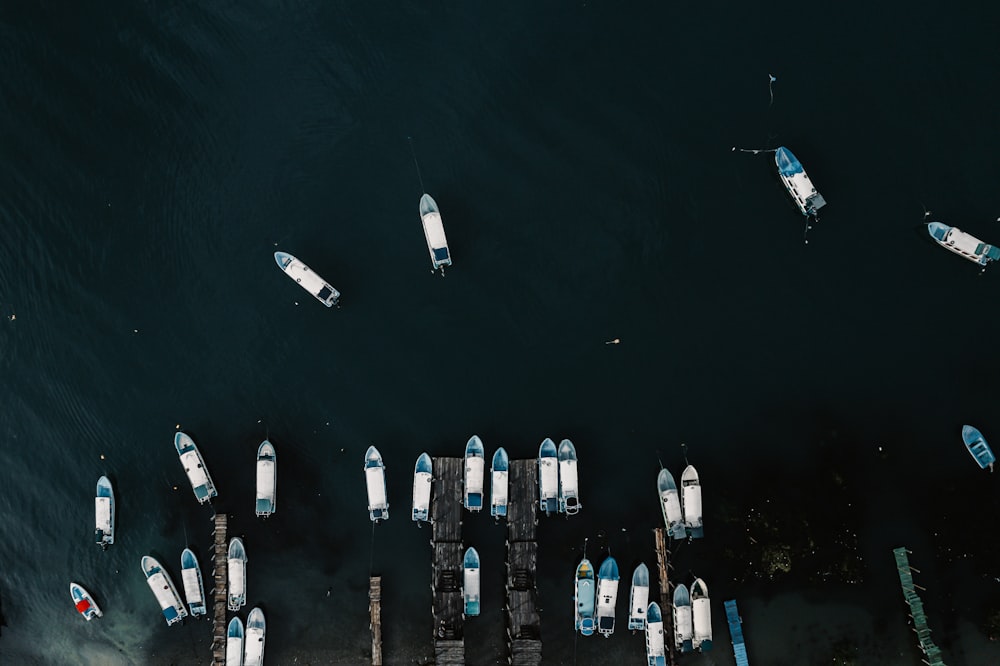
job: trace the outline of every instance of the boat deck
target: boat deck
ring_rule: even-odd
[[[542,663],[542,644],[540,634],[540,618],[537,608],[536,570],[537,558],[536,528],[538,504],[536,500],[537,495],[538,467],[536,459],[510,461],[509,471],[509,491],[506,579],[506,620],[509,650],[509,663],[514,666],[538,665]]]
[[[461,540],[464,458],[434,458],[435,481],[432,485],[430,510],[432,525],[432,604],[435,663],[440,665],[465,664],[464,629],[464,600],[461,587],[464,550]]]

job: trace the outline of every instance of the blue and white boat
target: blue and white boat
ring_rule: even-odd
[[[473,512],[480,512],[483,507],[485,461],[483,443],[478,436],[474,435],[468,440],[465,452],[464,471],[464,504],[466,509]]]
[[[374,522],[389,519],[388,506],[385,476],[385,468],[380,454],[374,446],[370,446],[366,452],[364,469],[366,481],[370,519]]]
[[[539,470],[538,477],[540,510],[547,515],[558,513],[558,491],[559,487],[557,450],[555,444],[550,438],[546,438],[540,445],[538,459],[538,466]]]
[[[690,537],[695,538],[702,538],[704,535],[702,509],[702,498],[700,480],[696,469],[692,465],[688,465],[682,473],[681,496],[681,503],[684,516],[684,525]]]
[[[225,666],[243,666],[244,648],[244,627],[239,617],[233,617],[229,623],[227,632],[226,653],[226,657]]]
[[[73,602],[76,609],[87,622],[94,618],[101,618],[103,614],[101,610],[93,599],[89,592],[76,582],[70,582],[70,591]]]
[[[598,572],[597,599],[597,631],[607,639],[614,633],[617,596],[620,576],[616,560],[610,554],[602,563]]]
[[[596,584],[594,568],[589,560],[584,556],[576,569],[574,593],[575,607],[575,628],[582,636],[589,636],[594,633],[596,625]]]
[[[432,262],[432,271],[440,270],[444,276],[444,267],[452,264],[446,236],[444,231],[442,218],[436,203],[430,195],[425,193],[421,197],[419,205],[419,211],[425,235],[427,245]]]
[[[478,553],[474,547],[469,547],[465,554],[463,562],[463,586],[464,612],[466,616],[478,616],[480,612],[480,559]]]
[[[256,495],[255,512],[258,517],[268,517],[276,511],[276,453],[273,445],[266,438],[260,445],[258,449],[256,467]]]
[[[968,425],[963,425],[962,432],[962,437],[965,444],[970,453],[982,469],[989,468],[992,473],[996,457],[978,429]]]
[[[244,659],[243,666],[263,666],[266,625],[264,614],[260,608],[255,607],[250,612],[247,620],[244,645]]]
[[[228,606],[229,610],[236,612],[246,604],[247,583],[246,574],[246,565],[248,560],[242,538],[235,537],[230,540],[227,557],[228,589]]]
[[[686,539],[687,533],[684,524],[680,498],[674,478],[666,468],[661,468],[657,479],[657,483],[662,513],[666,527],[673,539]]]
[[[95,501],[95,542],[105,550],[114,543],[115,523],[115,499],[113,490],[110,480],[105,476],[101,476],[97,481]]]
[[[306,264],[289,253],[281,252],[274,252],[274,258],[283,272],[328,308],[339,304],[340,292],[309,268]]]
[[[682,653],[692,652],[693,648],[693,620],[691,598],[687,588],[684,584],[680,584],[675,587],[673,598],[674,638],[676,650]]]
[[[986,266],[989,262],[1000,260],[1000,248],[985,243],[970,234],[962,231],[956,227],[952,227],[936,221],[931,221],[927,226],[929,234],[938,244],[952,252],[982,266]]]
[[[176,432],[175,437],[175,447],[182,465],[188,477],[197,500],[202,504],[210,501],[212,497],[216,497],[217,493],[214,483],[209,473],[199,450],[192,438],[183,432]]]
[[[649,603],[649,569],[644,563],[640,563],[635,569],[633,573],[630,591],[630,609],[628,625],[629,630],[637,631],[645,629],[647,608]]]
[[[141,567],[149,586],[161,608],[165,620],[168,626],[179,622],[189,614],[183,603],[172,580],[157,560],[149,555],[141,558]]]
[[[779,176],[794,200],[801,213],[808,217],[815,217],[819,209],[826,205],[825,200],[818,192],[799,161],[791,151],[784,147],[779,147],[775,152],[775,159]]]
[[[707,586],[702,579],[698,578],[691,585],[690,595],[692,603],[693,640],[693,648],[704,652],[710,650],[712,646],[712,627],[710,603]]]
[[[662,614],[659,605],[655,602],[651,602],[647,610],[647,620],[645,633],[646,641],[647,666],[666,666],[666,655]]]
[[[428,453],[424,452],[418,458],[415,464],[412,497],[412,520],[419,523],[429,521],[429,512],[433,475],[432,460]]]
[[[579,491],[576,450],[572,442],[568,439],[563,439],[558,450],[559,483],[558,506],[559,512],[571,515],[578,513],[581,507],[579,500]]]
[[[509,461],[507,452],[502,446],[495,453],[492,459],[491,472],[491,515],[498,518],[507,516],[509,484]]]
[[[190,548],[186,548],[182,551],[181,560],[182,583],[191,617],[207,614],[206,601],[203,584],[203,580],[199,564],[195,555]]]

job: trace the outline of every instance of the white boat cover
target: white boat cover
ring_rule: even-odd
[[[647,657],[665,657],[665,646],[662,621],[658,622],[647,622],[646,631]]]
[[[648,586],[633,586],[631,590],[631,599],[630,622],[634,619],[640,621],[645,621],[648,606],[649,590]]]
[[[669,489],[661,492],[661,501],[668,528],[677,523],[683,520],[682,510],[681,509],[680,498],[676,489]]]
[[[192,568],[185,568],[181,573],[185,596],[189,605],[199,605],[203,603],[201,582],[197,570]]]
[[[256,472],[256,498],[270,500],[273,504],[276,488],[276,464],[274,460],[258,460]]]
[[[384,467],[367,467],[365,470],[369,510],[388,508],[384,478]]]
[[[111,499],[107,497],[95,497],[96,529],[103,531],[106,536],[110,536],[112,532],[111,525]]]
[[[162,571],[152,575],[147,578],[148,583],[162,609],[174,608],[180,611],[183,607],[180,601],[177,597],[169,581]]]
[[[244,640],[240,637],[227,637],[226,650],[226,666],[243,666],[243,648]]]
[[[598,588],[597,617],[614,617],[617,600],[617,596],[619,580],[600,579],[598,583]]]
[[[251,611],[251,615],[248,619],[245,633],[244,652],[244,666],[262,666],[265,641],[265,628],[261,626],[255,626],[253,623],[253,611]]]
[[[686,524],[696,527],[702,525],[702,498],[700,485],[687,485],[682,488],[683,496],[683,508]]]
[[[577,460],[563,460],[558,462],[559,472],[559,481],[561,493],[565,497],[578,497]]]
[[[195,488],[209,485],[209,479],[200,456],[196,450],[192,450],[186,452],[180,456],[180,460],[186,472],[193,487]]]
[[[539,460],[540,474],[539,478],[540,496],[542,500],[557,498],[558,494],[558,465],[556,457],[546,457]]]
[[[484,488],[484,458],[476,456],[465,458],[465,489],[466,493],[476,493],[483,494]]]
[[[413,509],[425,512],[429,510],[432,481],[432,474],[427,472],[416,472],[414,475],[413,490]]]
[[[431,212],[422,216],[422,222],[427,243],[433,255],[433,250],[443,248],[447,248],[447,240],[445,234],[441,215],[437,212]]]
[[[229,597],[245,597],[246,591],[246,584],[245,577],[246,563],[243,559],[235,558],[228,558]]]
[[[491,502],[492,506],[506,506],[508,503],[508,489],[509,477],[507,471],[492,471],[491,487],[492,491],[491,498]]]
[[[677,644],[681,644],[685,641],[692,639],[693,634],[692,610],[691,606],[675,606],[674,607],[675,631]]]
[[[464,571],[463,583],[465,600],[470,601],[479,601],[480,597],[480,568],[465,568]]]
[[[291,262],[283,268],[286,274],[294,280],[307,291],[313,295],[318,297],[325,288],[330,287],[334,293],[339,295],[339,293],[321,277],[312,270],[304,263],[296,258],[293,258]]]
[[[693,645],[696,649],[703,641],[712,639],[711,613],[709,598],[697,598],[692,601],[693,613]]]

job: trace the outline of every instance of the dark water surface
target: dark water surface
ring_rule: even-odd
[[[960,442],[960,425],[971,422],[1000,444],[997,278],[931,244],[920,225],[924,210],[987,241],[999,242],[996,10],[851,3],[836,6],[578,3],[432,5],[428,3],[25,3],[0,9],[0,406],[0,597],[5,618],[0,653],[3,663],[88,664],[204,663],[209,659],[210,622],[166,628],[138,567],[141,555],[156,554],[179,581],[179,552],[191,544],[208,573],[212,509],[196,505],[170,442],[179,424],[200,443],[235,534],[244,534],[249,557],[249,603],[267,612],[267,663],[364,664],[368,654],[367,575],[381,572],[386,663],[423,664],[431,652],[429,531],[408,521],[411,469],[419,452],[460,456],[471,433],[519,458],[533,457],[543,437],[572,437],[579,454],[584,511],[573,520],[542,520],[538,576],[546,664],[643,663],[643,638],[624,631],[628,585],[623,584],[615,637],[573,641],[571,579],[585,537],[595,561],[610,546],[627,577],[639,559],[655,564],[650,529],[661,521],[654,491],[659,458],[679,476],[686,450],[704,485],[706,539],[678,548],[675,573],[707,580],[715,609],[715,650],[684,663],[733,664],[721,601],[738,598],[752,661],[765,664],[830,663],[837,653],[862,664],[916,663],[920,656],[908,624],[890,549],[910,547],[932,627],[949,665],[1000,663],[984,625],[1000,605],[997,478],[977,469]],[[484,613],[466,624],[469,664],[506,663],[501,599],[504,531],[478,515],[466,519],[466,540],[484,560]],[[829,203],[804,246],[801,217],[775,177],[772,157],[732,153],[731,147],[769,148],[792,147]],[[432,276],[416,209],[421,188],[406,137],[412,136],[424,184],[441,207],[455,263],[445,279]],[[754,511],[788,539],[817,546],[773,581],[755,566]],[[271,255],[278,248],[300,257],[343,292],[343,310],[326,310],[279,273]],[[252,516],[255,449],[266,434],[279,451],[278,513],[264,524]],[[392,518],[370,535],[361,458],[374,442],[387,462]],[[119,540],[104,554],[92,542],[94,483],[106,472],[119,493]],[[70,579],[92,590],[106,615],[84,624],[66,594]],[[853,553],[851,576],[835,568]],[[770,108],[767,73],[777,76]]]

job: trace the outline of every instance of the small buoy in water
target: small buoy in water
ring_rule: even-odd
[[[105,456],[104,454],[100,454],[100,458],[101,460],[105,460]]]
[[[176,485],[174,487],[173,485],[173,490],[177,491],[176,490],[178,489]]]
[[[620,344],[621,341],[620,338],[616,338],[605,342],[606,345],[615,345]]]
[[[133,333],[138,333],[138,329],[133,329]]]

